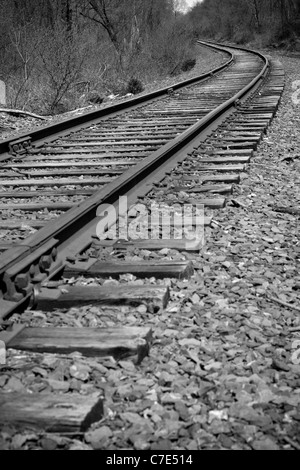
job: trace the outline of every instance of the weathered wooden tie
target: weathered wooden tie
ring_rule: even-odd
[[[38,310],[50,311],[59,308],[69,308],[75,306],[91,304],[104,305],[127,305],[136,306],[142,304],[151,304],[159,308],[166,308],[170,295],[168,287],[158,287],[150,285],[146,286],[116,286],[112,287],[106,286],[102,287],[90,286],[72,286],[64,285],[60,288],[50,289],[44,286],[35,292],[34,301],[34,307]]]
[[[73,394],[67,396],[63,395],[57,395],[45,393],[41,394],[23,393],[0,393],[0,425],[6,424],[18,427],[22,429],[27,428],[32,428],[48,432],[68,432],[72,433],[81,432],[85,432],[89,429],[91,425],[101,420],[104,412],[103,400],[100,395],[96,397],[85,396]]]
[[[119,250],[138,249],[145,250],[156,251],[164,249],[171,249],[179,251],[199,251],[203,246],[204,240],[204,236],[200,240],[196,240],[180,239],[176,240],[172,239],[145,240],[120,241],[109,243],[104,242],[106,241],[94,240],[94,247],[101,246],[105,247],[110,246],[115,250]]]
[[[75,352],[79,352],[88,357],[103,357],[112,356],[117,359],[120,359],[131,356],[135,356],[137,363],[140,363],[149,352],[152,339],[152,330],[149,328],[133,328],[118,327],[112,328],[26,328],[6,343],[7,348],[38,353],[65,354],[70,354]]]
[[[231,194],[233,191],[233,185],[204,185],[200,186],[188,187],[181,186],[177,186],[166,190],[169,194],[171,190],[175,193],[177,192],[196,193],[200,193],[209,192],[219,194]]]
[[[140,278],[152,277],[161,278],[177,278],[181,279],[190,278],[195,271],[191,262],[183,261],[173,261],[165,262],[153,261],[127,262],[113,262],[109,263],[97,260],[98,259],[91,259],[87,262],[77,262],[73,264],[67,263],[63,274],[65,278],[70,278],[76,276],[92,277],[95,276],[107,278],[108,277],[112,277],[117,278],[121,275],[130,273]]]
[[[201,183],[215,182],[226,183],[236,183],[236,184],[240,183],[240,175],[238,174],[210,175],[190,175],[180,174],[176,173],[178,174],[172,178],[173,180],[182,181],[191,181]]]
[[[209,158],[205,157],[202,158],[201,154],[199,154],[199,159],[195,161],[195,157],[193,160],[186,160],[184,165],[183,166],[190,164],[189,163],[194,167],[201,166],[201,164],[228,164],[232,163],[239,164],[245,164],[250,162],[251,157],[247,156],[233,156],[217,157],[213,157]]]

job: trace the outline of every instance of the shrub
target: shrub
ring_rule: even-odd
[[[95,104],[101,104],[103,102],[104,98],[96,91],[91,91],[87,96],[88,103],[89,102]]]
[[[60,112],[68,105],[58,106],[60,102],[66,99],[71,90],[80,78],[85,57],[83,51],[79,51],[78,45],[76,41],[77,36],[74,32],[74,36],[70,35],[68,31],[64,25],[56,24],[54,29],[48,28],[44,33],[44,42],[40,57],[41,61],[40,65],[43,72],[44,82],[47,83],[49,91],[48,102],[48,112],[51,114],[56,112]]]
[[[144,87],[142,83],[139,79],[132,77],[129,81],[127,85],[126,92],[129,93],[133,94],[137,94],[143,91],[144,89]]]
[[[186,59],[188,60],[184,61],[181,67],[181,69],[183,72],[187,72],[191,70],[195,67],[196,63],[196,59],[192,59],[192,58],[190,59]]]

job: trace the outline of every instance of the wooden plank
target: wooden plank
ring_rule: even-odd
[[[111,159],[120,158],[120,155],[118,153],[106,152],[105,151],[102,153],[94,153],[90,155],[86,154],[83,155],[79,153],[69,154],[63,154],[63,160],[82,160],[93,159],[93,160]],[[47,151],[45,156],[42,148],[41,153],[39,156],[35,150],[35,156],[26,156],[26,162],[32,162],[39,161],[44,159],[48,161],[61,161],[62,157],[60,156],[47,154]],[[125,156],[129,158],[145,158],[150,154],[139,152],[131,153]],[[22,160],[13,160],[16,161],[24,161]]]
[[[219,142],[215,142],[213,143],[215,149],[221,148],[219,149],[228,149],[232,150],[243,149],[254,149],[254,151],[257,147],[257,143],[253,141],[249,142],[247,141],[238,143],[232,142],[229,141],[224,143],[221,141]]]
[[[186,110],[178,108],[179,109],[155,110],[151,110],[148,114],[149,119],[150,119],[155,116],[176,116],[181,117],[181,115],[183,119],[187,116],[191,116],[191,115],[196,118],[200,118],[211,111],[211,109],[202,109],[196,110],[192,109]]]
[[[214,151],[212,151],[212,155],[217,156],[215,155],[224,156],[245,156],[252,157],[253,155],[253,150],[235,149],[226,150],[214,149]],[[206,153],[210,153],[210,151],[208,149]],[[205,148],[204,151],[205,153]]]
[[[121,275],[129,273],[133,274],[137,277],[142,278],[152,277],[161,278],[171,278],[188,279],[193,275],[194,271],[193,266],[191,262],[181,261],[160,262],[158,261],[141,261],[137,263],[122,262],[116,263],[106,263],[97,260],[89,267],[87,269],[85,263],[78,262],[74,265],[67,263],[64,272],[64,278],[70,278],[76,276],[80,276],[91,277],[95,276],[104,277],[112,277],[117,278]]]
[[[257,119],[255,118],[262,119],[272,119],[273,115],[273,113],[257,113],[257,111],[252,111],[247,109],[249,108],[244,109],[246,110],[241,109],[240,112],[241,113],[243,114],[243,118],[246,117],[250,118],[251,119]]]
[[[56,155],[60,155],[64,156],[66,154],[75,154],[77,153],[83,155],[83,154],[90,155],[95,154],[98,156],[102,151],[104,156],[106,152],[109,153],[115,152],[120,158],[122,152],[127,154],[131,152],[135,153],[138,152],[149,152],[157,149],[157,146],[153,146],[149,147],[139,146],[141,147],[123,148],[119,147],[115,148],[106,148],[108,149],[100,148],[85,148],[85,146],[79,149],[73,148],[67,148],[61,149],[48,147],[44,149],[39,149],[39,154],[46,155],[51,154]]]
[[[179,125],[179,126],[187,124],[193,124],[196,120],[192,117],[187,116],[183,118],[179,117],[172,117],[172,119],[163,117],[154,119],[149,121],[149,117],[139,117],[138,115],[129,117],[125,125],[124,123],[124,119],[114,119],[114,125],[119,124],[118,129],[124,128],[124,125],[128,128],[133,127],[140,126],[148,128],[155,128],[163,126],[163,128],[167,128],[174,125]],[[111,129],[111,124],[108,128]],[[101,128],[105,128],[102,125]]]
[[[246,138],[250,138],[250,140],[255,139],[260,139],[263,133],[252,130],[254,131],[245,130],[243,131],[233,131],[233,129],[224,129],[224,133],[222,133],[222,138],[229,139],[229,138],[240,139],[246,140]]]
[[[3,178],[16,178],[21,175],[17,172],[11,171],[4,170],[6,171],[0,171],[0,177]]]
[[[115,142],[112,140],[108,142],[100,141],[102,142],[86,142],[82,143],[80,142],[76,143],[71,142],[55,143],[48,145],[48,148],[55,148],[53,149],[62,148],[75,148],[82,147],[86,148],[93,147],[112,147],[120,145],[125,146],[136,146],[134,145],[143,146],[156,146],[163,145],[169,140],[165,139],[160,141],[138,140],[126,140]]]
[[[76,196],[90,196],[98,190],[95,189],[78,189],[74,190],[61,190],[45,191],[41,190],[31,191],[12,191],[14,192],[6,191],[0,192],[0,198],[9,198],[22,199],[40,197],[45,197]]]
[[[154,251],[165,249],[165,248],[172,249],[179,251],[199,251],[203,247],[204,241],[204,237],[199,240],[194,241],[186,239],[177,239],[179,240],[172,239],[144,240],[122,241],[116,241],[113,245],[104,243],[106,241],[94,241],[94,246],[112,246],[114,250],[126,250],[134,248],[135,249],[147,250]]]
[[[125,159],[118,161],[114,161],[112,162],[108,161],[104,161],[97,162],[93,161],[89,162],[86,158],[84,162],[57,162],[53,163],[49,162],[43,162],[21,163],[13,163],[9,165],[5,166],[5,168],[16,168],[20,169],[39,168],[64,168],[77,167],[84,168],[88,167],[99,168],[103,170],[102,166],[128,166],[135,165],[136,161],[132,162]]]
[[[134,145],[141,145],[150,144],[163,145],[168,142],[169,138],[164,136],[160,138],[156,135],[144,135],[136,134],[138,135],[131,134],[127,136],[122,134],[118,136],[115,134],[104,136],[100,136],[72,137],[65,143],[68,144],[68,142],[75,143],[82,145],[88,142],[96,145],[102,145],[103,142],[106,145],[113,145],[117,144],[124,145],[124,143]],[[128,141],[123,140],[128,136]],[[145,137],[141,141],[141,137]]]
[[[11,341],[7,345],[7,347],[18,350],[40,353],[69,354],[75,352],[79,352],[88,357],[108,356],[112,356],[118,359],[130,356],[136,356],[139,363],[149,353],[150,345],[152,338],[152,330],[149,328],[136,328],[116,327],[114,328],[26,328]]]
[[[57,289],[50,289],[43,287],[35,292],[34,301],[34,307],[39,310],[50,311],[57,308],[70,308],[75,306],[91,304],[104,305],[129,305],[136,306],[142,304],[151,304],[162,309],[166,307],[170,296],[169,289],[165,287],[159,287],[151,285],[137,286],[116,286],[112,287],[74,286],[65,285]]]
[[[245,171],[245,165],[228,165],[224,166],[220,165],[207,165],[199,163],[194,165],[190,167],[185,168],[185,170],[188,174],[189,171],[201,171],[220,172],[241,172]]]
[[[48,221],[44,221],[26,220],[22,219],[18,221],[6,220],[0,220],[0,229],[3,230],[10,230],[19,229],[25,226],[28,226],[35,229],[39,229],[45,226]]]
[[[201,183],[212,182],[233,183],[238,184],[240,183],[240,175],[238,174],[227,175],[223,174],[225,175],[204,175],[199,178],[199,181],[203,182]]]
[[[226,205],[226,198],[204,198],[202,197],[197,200],[193,200],[193,204],[203,205],[206,208],[217,209],[224,208]],[[199,183],[204,180],[198,176],[198,177],[194,178],[194,174],[193,176],[190,180],[188,176],[185,176],[181,179],[184,181],[191,181],[195,180]],[[179,199],[175,202],[178,204],[182,203]],[[212,180],[207,180],[210,181]],[[189,201],[184,201],[187,202]]]
[[[238,163],[243,163],[245,164],[250,162],[250,157],[248,156],[234,156],[220,157],[202,158],[200,153],[196,158],[198,159],[191,161],[191,166],[196,167],[202,164],[202,163],[213,164],[219,164]],[[189,163],[189,161],[185,161],[184,164]]]
[[[221,137],[222,141],[228,141],[236,143],[241,142],[247,141],[248,142],[260,142],[260,136],[256,136],[250,133],[247,134],[249,135],[241,135],[240,137],[236,136],[225,135]]]
[[[107,138],[111,136],[120,136],[117,138],[124,137],[128,137],[151,138],[149,139],[156,138],[160,139],[169,135],[171,139],[177,135],[177,132],[173,130],[165,130],[161,129],[155,130],[155,136],[153,129],[145,129],[137,127],[137,128],[127,130],[123,129],[112,129],[101,132],[97,132],[91,131],[93,132],[85,133],[81,132],[79,136],[80,140],[84,140],[87,138]]]
[[[80,200],[75,203],[67,203],[69,202],[63,203],[48,202],[40,203],[14,203],[0,204],[0,210],[12,210],[33,211],[41,211],[46,208],[51,211],[51,210],[58,211],[64,211],[68,210],[77,204],[80,204]],[[29,225],[30,223],[32,221],[29,221]]]
[[[225,194],[232,193],[233,191],[233,185],[220,185],[214,184],[216,185],[209,185],[195,186],[191,188],[188,188],[183,186],[179,186],[167,189],[166,192],[170,193],[170,191],[177,192],[195,193],[199,193],[210,192],[218,194]]]
[[[201,183],[211,182],[230,183],[236,183],[236,184],[240,183],[240,175],[238,174],[210,175],[186,175],[181,173],[181,174],[174,177],[173,175],[172,179],[174,180],[181,181],[191,181]]]
[[[269,125],[269,120],[260,120],[256,118],[252,118],[246,117],[243,119],[235,119],[233,122],[234,125],[251,126],[260,126],[264,128]]]
[[[228,127],[226,126],[222,128],[220,128],[220,130],[236,132],[251,132],[251,131],[259,133],[259,135],[262,135],[264,130],[264,126],[260,125],[253,124],[249,123],[245,123],[244,125],[238,125],[232,124],[229,126]]]
[[[64,169],[65,170],[53,170],[47,171],[43,170],[31,171],[23,171],[22,174],[27,175],[32,178],[37,177],[52,177],[54,176],[59,177],[63,174],[65,176],[81,176],[85,175],[88,176],[95,175],[99,176],[110,175],[120,175],[130,168],[128,167],[126,168],[119,168],[118,170],[109,168],[105,169],[106,168],[101,168],[97,169],[93,168],[89,170],[82,170],[76,169],[72,170],[72,169],[68,170]]]
[[[251,132],[260,133],[257,135],[260,135],[260,139],[263,136],[265,128],[264,126],[260,126],[260,125],[257,126],[249,124],[245,124],[244,126],[229,126],[228,128],[224,128],[224,130],[228,131],[227,130],[235,132]]]
[[[200,198],[198,199],[194,199],[186,201],[184,201],[188,203],[191,204],[205,205],[203,206],[209,208],[214,209],[220,209],[225,207],[226,205],[226,199],[224,198],[208,199]]]
[[[104,412],[103,400],[100,396],[96,397],[85,396],[74,394],[65,395],[20,393],[0,393],[0,425],[7,424],[23,429],[27,427],[49,432],[86,432],[92,424],[101,420]]]
[[[110,183],[114,181],[115,177],[107,178],[103,178],[71,179],[66,178],[58,179],[29,179],[21,180],[23,179],[14,180],[0,181],[0,186],[6,187],[15,186],[21,187],[32,186],[54,186],[81,185],[79,186],[88,185],[98,185]]]

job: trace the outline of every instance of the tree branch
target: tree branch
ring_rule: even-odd
[[[5,113],[14,115],[18,116],[21,115],[25,115],[36,118],[36,119],[47,120],[48,118],[38,115],[35,114],[27,111],[11,109],[0,108],[0,113]]]

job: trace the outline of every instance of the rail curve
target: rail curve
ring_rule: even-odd
[[[128,194],[132,200],[149,193],[149,187],[188,156],[199,142],[203,142],[217,127],[239,109],[262,84],[270,72],[270,61],[259,53],[231,46],[216,45],[201,41],[202,45],[227,52],[230,58],[225,64],[201,76],[135,99],[56,124],[37,129],[29,134],[18,135],[15,139],[8,139],[0,143],[0,206],[3,216],[0,228],[7,230],[0,256],[0,317],[4,318],[33,296],[34,287],[62,270],[66,259],[75,256],[91,244],[91,238],[95,231],[97,209],[100,204],[115,204],[120,195]],[[233,140],[224,148],[241,149],[241,142]],[[279,92],[272,108],[274,114],[279,98]],[[47,216],[35,217],[45,210]]]

